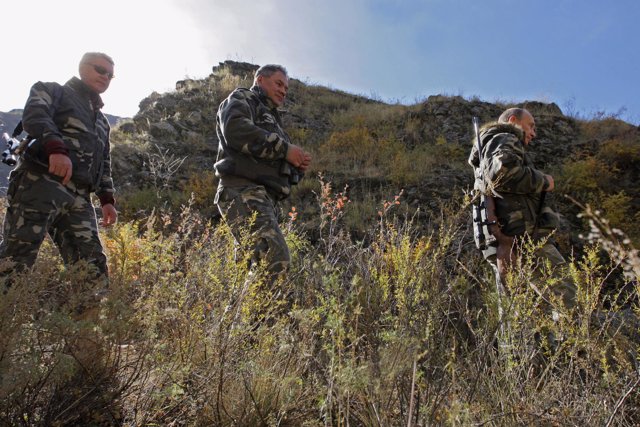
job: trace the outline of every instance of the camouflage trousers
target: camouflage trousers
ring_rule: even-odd
[[[552,293],[556,298],[561,300],[565,308],[571,308],[575,306],[576,302],[576,286],[570,279],[564,279],[556,283],[549,289],[542,289],[536,288],[540,295],[544,300],[549,301]],[[560,270],[567,264],[565,259],[551,241],[547,241],[544,245],[535,251],[536,260],[534,273],[538,271],[543,263],[548,262],[553,270]],[[499,289],[504,289],[506,279],[500,276],[495,253],[495,247],[493,253],[489,250],[484,252],[486,258],[493,268],[496,278],[496,284]],[[551,307],[547,303],[546,310],[551,312]]]
[[[47,233],[49,234],[59,250],[65,265],[70,265],[82,259],[97,268],[97,276],[107,276],[107,261],[99,237],[95,211],[88,191],[75,188],[72,182],[65,187],[51,175],[41,172],[34,172],[19,168],[12,172],[7,193],[8,206],[3,227],[3,239],[0,245],[0,259],[11,258],[17,265],[18,270],[30,267],[34,264],[40,247]]]
[[[541,302],[540,309],[556,323],[563,314],[571,316],[571,310],[578,307],[577,293],[578,289],[575,283],[570,278],[566,277],[567,262],[552,242],[548,241],[533,253],[536,258],[532,280],[529,284]],[[599,334],[603,332],[612,340],[616,341],[616,346],[623,351],[622,357],[638,370],[638,362],[637,349],[640,342],[640,320],[631,309],[622,309],[618,311],[594,310],[590,316],[590,326],[595,333]],[[534,371],[539,373],[544,370],[546,356],[544,355],[547,350],[556,351],[561,342],[565,339],[562,333],[558,334],[554,329],[547,326],[537,331],[534,336],[535,342],[534,347],[536,351],[532,360]],[[506,281],[501,279],[496,260],[495,249],[491,254],[491,247],[485,254],[495,273],[499,302],[499,319],[503,320],[502,297],[509,294],[509,290],[505,289]],[[541,265],[548,262],[555,278],[553,285],[547,286],[542,279]],[[508,336],[508,322],[501,326],[501,333],[503,337]]]
[[[268,272],[274,277],[287,270],[290,260],[290,256],[288,247],[278,223],[278,216],[279,210],[275,200],[262,185],[225,186],[219,185],[215,200],[220,212],[230,228],[238,245],[246,244],[242,240],[242,235],[248,236],[252,247],[246,249],[252,250],[251,265],[254,266],[263,261],[267,264]]]

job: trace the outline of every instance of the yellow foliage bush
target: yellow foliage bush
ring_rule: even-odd
[[[628,212],[632,198],[626,195],[624,191],[617,192],[619,193],[605,195],[602,200],[601,205],[607,219],[610,222],[611,226],[620,227],[628,224],[629,217]]]
[[[288,129],[287,132],[292,142],[297,145],[302,145],[306,143],[308,139],[311,132],[308,128],[295,128],[291,129]]]
[[[581,131],[583,136],[588,139],[605,140],[617,135],[623,134],[628,128],[628,123],[612,117],[608,117],[606,118],[589,120],[581,122],[580,125]]]
[[[439,425],[448,419],[452,425],[486,424],[495,421],[496,408],[504,408],[498,425],[566,424],[567,419],[605,426],[610,419],[621,425],[639,424],[637,384],[637,345],[624,337],[634,324],[621,322],[622,311],[600,312],[602,285],[614,267],[601,265],[596,246],[581,259],[570,259],[567,269],[533,276],[531,248],[524,248],[511,277],[511,294],[503,296],[504,316],[499,318],[493,277],[472,246],[466,201],[451,202],[420,231],[416,222],[395,220],[402,193],[383,203],[374,223],[362,239],[354,240],[345,227],[344,214],[351,204],[344,190],[334,193],[329,182],[319,181],[322,219],[315,242],[297,233],[293,212],[284,230],[293,256],[289,272],[269,285],[262,274],[247,275],[252,235],[240,232],[238,247],[225,223],[211,225],[185,207],[175,214],[155,215],[143,223],[120,223],[102,235],[110,262],[110,293],[98,320],[74,320],[70,298],[76,285],[88,282],[86,275],[64,273],[48,258],[0,297],[0,425],[348,425],[395,425],[414,418],[417,425]],[[570,275],[580,280],[576,308],[554,320],[546,311],[539,291]],[[96,338],[96,353],[74,351],[73,342],[84,337]],[[630,264],[628,272],[640,271],[636,250],[616,250]],[[88,358],[105,362],[103,370],[81,363]],[[629,200],[622,192],[609,201],[614,207]],[[559,412],[548,411],[548,401],[563,409]],[[360,218],[372,206],[361,206]],[[621,307],[609,300],[611,311]]]
[[[185,192],[192,196],[194,205],[197,207],[212,205],[216,191],[217,185],[217,179],[215,176],[215,172],[211,170],[204,170],[206,171],[201,171],[191,174],[185,187]]]
[[[640,236],[640,213],[634,211],[632,205],[634,199],[623,191],[613,194],[604,194],[599,205],[603,211],[604,215],[610,226],[624,231],[635,243]]]
[[[336,171],[338,164],[342,170],[368,177],[387,176],[391,169],[395,167],[392,160],[405,149],[401,142],[396,140],[376,138],[367,127],[357,123],[355,126],[345,131],[337,131],[331,134],[328,140],[320,146],[320,156],[319,163],[324,164],[328,169]]]
[[[558,179],[561,191],[568,193],[585,192],[591,192],[597,190],[610,181],[613,177],[613,172],[608,164],[594,157],[589,157],[584,159],[567,162],[563,167],[561,173],[561,179]]]
[[[396,125],[400,123],[408,107],[400,105],[393,105],[374,103],[353,103],[348,110],[334,113],[331,117],[331,122],[335,130],[345,130],[351,128],[356,123],[366,127],[370,129],[374,129],[378,135],[383,135],[390,137],[397,133],[397,129]]]
[[[618,169],[631,169],[640,163],[640,141],[636,140],[616,138],[609,140],[602,144],[597,155],[597,157],[607,164],[614,165]]]

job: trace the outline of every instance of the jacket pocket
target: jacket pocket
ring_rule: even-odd
[[[506,217],[501,218],[500,221],[502,228],[503,233],[512,236],[524,234],[526,230],[526,222],[525,217],[522,210],[516,210],[508,213]]]

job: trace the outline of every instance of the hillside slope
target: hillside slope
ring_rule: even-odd
[[[319,173],[339,191],[347,184],[352,213],[346,216],[356,234],[367,227],[367,219],[373,220],[381,202],[403,191],[402,199],[410,209],[422,208],[419,216],[426,220],[443,202],[460,196],[472,186],[472,173],[466,161],[472,138],[471,118],[476,115],[484,122],[495,120],[504,109],[512,105],[490,103],[475,99],[437,95],[413,105],[390,104],[292,79],[283,117],[292,140],[314,153],[314,164],[308,176],[314,178],[301,184],[290,200],[302,212],[301,221],[314,222],[314,204],[319,185],[314,177]],[[179,205],[193,192],[197,206],[215,218],[213,198],[216,181],[212,171],[216,153],[215,114],[219,103],[237,86],[250,87],[256,65],[227,61],[214,67],[211,74],[204,79],[178,81],[174,92],[152,94],[141,102],[139,112],[132,120],[124,122],[113,131],[113,152],[115,177],[125,215],[148,212],[153,206]],[[532,144],[530,152],[536,165],[555,176],[559,191],[554,195],[557,208],[565,214],[565,231],[578,228],[577,208],[559,197],[564,192],[582,202],[595,204],[610,212],[617,225],[626,227],[635,238],[638,232],[635,225],[640,205],[637,182],[640,133],[638,128],[613,118],[585,121],[565,116],[557,105],[526,101],[514,105],[527,107],[537,120],[538,136]]]
[[[95,273],[82,262],[65,268],[53,243],[46,239],[34,268],[11,277],[0,296],[0,425],[36,426],[65,425],[212,425],[220,426],[435,425],[597,425],[640,426],[638,290],[640,256],[604,222],[592,245],[568,259],[567,268],[547,269],[535,264],[535,247],[523,246],[507,278],[506,293],[497,293],[492,271],[475,249],[469,231],[468,198],[472,170],[466,164],[473,114],[488,122],[507,106],[456,97],[434,96],[412,106],[394,105],[293,80],[285,120],[292,139],[314,153],[313,169],[284,206],[283,230],[292,254],[289,272],[276,278],[249,263],[251,236],[240,236],[240,245],[225,224],[217,222],[213,199],[216,183],[212,170],[217,145],[214,116],[218,103],[237,85],[249,86],[254,64],[223,63],[206,79],[178,82],[176,92],[148,96],[135,117],[118,125],[113,133],[113,155],[120,222],[100,232],[109,261],[108,293],[96,308]],[[615,226],[638,234],[639,129],[612,118],[583,121],[564,116],[555,104],[526,103],[538,120],[539,139],[531,147],[536,163],[557,177],[556,205],[565,212],[560,244],[572,246],[583,227],[576,207],[559,196],[565,193],[598,206]],[[569,280],[576,284],[575,306],[567,307],[549,291]]]

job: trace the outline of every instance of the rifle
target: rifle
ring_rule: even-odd
[[[478,203],[473,205],[474,238],[476,245],[479,250],[485,250],[492,246],[496,248],[496,263],[500,280],[504,284],[504,280],[507,267],[511,264],[513,255],[512,250],[515,238],[502,233],[499,226],[495,209],[495,202],[494,198],[483,191],[480,191]],[[480,179],[484,179],[482,157],[482,145],[479,133],[479,121],[477,117],[473,117],[473,123],[479,159]]]
[[[492,217],[490,217],[489,206],[494,207],[493,197],[485,195],[484,191],[480,191],[478,203],[473,205],[472,215],[474,226],[474,239],[477,248],[483,251],[496,244],[496,237],[490,231],[489,227],[497,224],[495,213],[495,209],[492,209]],[[479,134],[479,121],[477,117],[472,117],[479,159],[479,163],[480,177],[483,177],[482,168],[482,145]]]

